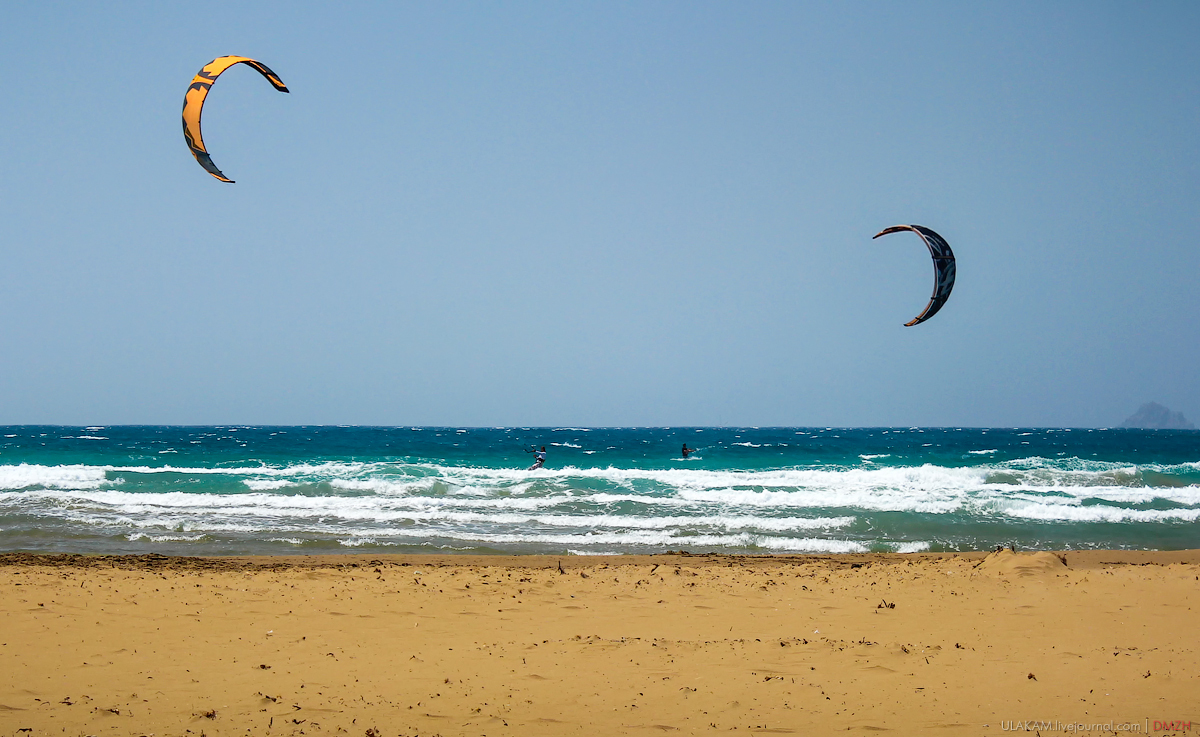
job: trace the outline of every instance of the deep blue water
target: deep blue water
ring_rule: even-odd
[[[1025,549],[1108,548],[1163,549],[1200,548],[1200,432],[1066,429],[834,428],[622,428],[128,427],[21,427],[0,427],[0,550],[186,554],[250,554],[364,552],[640,553],[669,551],[748,553],[981,550],[1012,542]],[[530,471],[529,447],[545,445],[546,467]],[[684,443],[697,451],[685,461],[680,452]]]

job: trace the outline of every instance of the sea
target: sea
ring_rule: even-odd
[[[657,428],[262,427],[232,426],[11,426],[0,428],[0,550],[99,554],[248,555],[375,553],[600,555],[668,552],[750,554],[977,551],[1012,545],[1020,549],[1200,549],[1200,431],[1074,429],[661,427]],[[532,450],[546,447],[545,467],[532,469]]]

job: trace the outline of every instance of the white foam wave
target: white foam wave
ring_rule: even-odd
[[[134,532],[125,537],[130,541],[169,542],[196,542],[203,541],[208,536],[203,534],[193,535],[152,535],[142,532]]]
[[[1160,523],[1171,522],[1194,522],[1200,518],[1200,508],[1161,510],[1145,510],[1127,509],[1101,505],[1080,506],[1056,504],[1025,504],[1009,506],[1005,511],[1011,516],[1042,521],[1119,523],[1126,522]]]
[[[340,522],[494,526],[536,526],[547,528],[668,530],[673,529],[701,529],[750,530],[780,533],[803,530],[844,528],[855,523],[856,517],[778,517],[738,515],[686,515],[642,516],[615,514],[552,514],[522,513],[510,507],[498,511],[449,504],[449,500],[432,498],[405,498],[302,496],[282,496],[267,494],[226,495],[183,493],[150,494],[115,491],[78,492],[43,491],[41,498],[54,504],[42,514],[61,513],[80,520],[105,518],[134,526],[172,526],[190,530],[263,531],[282,524],[305,526],[316,522],[323,526]],[[28,504],[34,494],[0,494],[0,511],[17,499]],[[504,500],[483,500],[493,510]]]
[[[57,489],[90,490],[120,485],[134,474],[219,474],[236,477],[251,491],[278,491],[294,486],[313,490],[326,483],[336,498],[346,492],[394,497],[422,497],[413,504],[430,504],[429,495],[458,502],[465,497],[478,497],[477,504],[521,510],[555,505],[567,500],[604,505],[631,502],[651,507],[702,504],[790,508],[846,508],[943,513],[996,498],[1048,492],[1115,502],[1140,503],[1161,499],[1183,504],[1200,504],[1200,483],[1186,486],[1147,486],[1143,480],[1145,473],[1196,474],[1198,463],[1142,467],[1076,459],[1051,461],[1035,458],[990,465],[958,468],[929,465],[909,467],[854,467],[838,469],[780,469],[764,471],[716,471],[684,467],[665,469],[543,469],[535,474],[521,470],[386,464],[343,463],[305,464],[280,468],[254,466],[226,469],[128,466],[0,466],[0,489]],[[611,491],[588,492],[599,481]]]
[[[242,483],[249,488],[256,491],[264,491],[280,489],[288,486],[293,485],[293,481],[286,479],[244,479]]]
[[[160,542],[189,542],[204,536],[258,540],[343,542],[348,545],[435,544],[446,540],[465,545],[540,545],[560,549],[626,551],[635,547],[760,549],[783,552],[854,552],[870,548],[912,552],[930,549],[930,542],[850,539],[888,519],[874,513],[909,512],[933,515],[959,514],[976,520],[1099,523],[1177,524],[1200,520],[1200,482],[1183,485],[1200,471],[1200,462],[1169,465],[1116,463],[1074,458],[1028,458],[969,467],[856,465],[831,468],[788,468],[757,471],[709,470],[697,466],[654,469],[552,467],[538,472],[399,462],[331,462],[273,466],[246,461],[238,467],[33,465],[0,466],[0,520],[30,518]],[[1181,509],[1145,509],[1165,502],[1186,506]],[[209,481],[223,493],[199,492]]]
[[[99,488],[105,481],[107,475],[102,467],[78,465],[50,466],[27,464],[0,466],[0,489],[24,489],[36,487],[64,489],[86,489]]]

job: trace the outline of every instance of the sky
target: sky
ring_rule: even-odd
[[[248,3],[7,3],[0,38],[0,424],[332,424],[494,426],[1114,426],[1150,400],[1200,420],[1200,248],[1200,5],[1193,3],[657,2]],[[233,185],[210,178],[187,151],[179,120],[185,89],[201,66],[221,55],[251,56],[270,66],[292,90],[284,96],[244,64],[228,70],[211,89],[203,120],[205,144]],[[948,304],[926,324],[902,327],[926,306],[934,281],[928,251],[911,232],[871,240],[883,227],[913,222],[944,235],[958,256],[958,280]]]

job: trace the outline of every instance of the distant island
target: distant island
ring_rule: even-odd
[[[1197,428],[1187,420],[1181,412],[1174,412],[1154,401],[1141,406],[1139,410],[1118,426],[1122,428],[1155,429],[1178,429],[1193,430]]]

